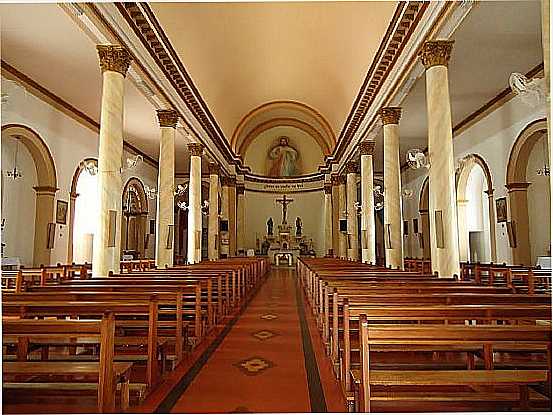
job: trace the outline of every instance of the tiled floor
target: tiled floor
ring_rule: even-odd
[[[319,382],[325,392],[325,398],[310,396],[297,300],[296,273],[290,269],[273,269],[267,280],[228,334],[184,392],[172,409],[172,413],[310,412],[313,399],[327,401],[328,411],[343,411],[342,400],[328,367],[324,366],[324,357],[312,321],[307,322],[311,330],[313,347],[319,367],[310,368],[320,373],[320,381],[310,376],[311,382]]]

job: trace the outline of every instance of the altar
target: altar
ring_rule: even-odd
[[[277,232],[274,232],[272,218],[269,218],[267,225],[267,234],[263,243],[265,245],[267,254],[271,263],[277,266],[284,265],[293,266],[302,252],[306,250],[308,244],[302,232],[302,225],[301,218],[296,218],[295,223],[295,227],[287,223],[287,205],[294,200],[286,198],[286,195],[283,195],[282,199],[277,199],[276,202],[282,204],[283,214],[282,223],[277,226]]]

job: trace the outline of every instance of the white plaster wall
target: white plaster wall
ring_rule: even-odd
[[[318,256],[324,256],[324,194],[322,190],[310,192],[288,194],[287,197],[291,198],[295,201],[288,205],[287,216],[287,222],[292,225],[295,233],[295,219],[299,216],[303,223],[303,234],[309,239],[313,239],[314,248]],[[269,217],[273,217],[274,229],[276,234],[278,224],[280,224],[282,219],[282,206],[274,201],[278,198],[282,198],[281,194],[257,192],[246,190],[245,195],[246,217],[245,229],[246,229],[245,241],[247,249],[255,249],[256,237],[262,241],[267,231],[266,223]]]
[[[4,136],[1,143],[2,149],[2,219],[6,221],[2,236],[2,243],[6,244],[4,250],[4,257],[19,257],[21,264],[27,266],[32,266],[33,262],[35,209],[36,209],[35,191],[32,186],[37,186],[37,175],[35,165],[31,155],[25,146],[20,143],[18,147],[17,168],[23,176],[16,180],[5,176],[7,171],[12,171],[14,167],[14,160],[17,140]]]
[[[2,105],[1,121],[2,125],[11,124],[22,124],[34,130],[44,141],[48,147],[53,157],[57,175],[57,187],[56,200],[69,201],[72,178],[80,162],[85,158],[98,157],[98,133],[85,126],[52,106],[24,90],[13,82],[2,77],[2,92],[8,94],[7,102]],[[63,262],[67,261],[69,225],[57,225],[54,246],[51,256],[51,263]],[[157,188],[157,169],[143,162],[135,171],[123,173],[123,183],[131,176],[139,177],[144,183]],[[19,215],[18,206],[11,203],[2,203],[2,215]],[[155,219],[155,200],[149,202],[150,217]],[[4,153],[2,153],[2,164],[4,163]],[[32,239],[24,241],[32,244]],[[155,251],[150,248],[150,256]],[[150,247],[154,246],[150,240]],[[2,174],[5,169],[2,165]]]
[[[454,148],[454,156],[457,161],[469,154],[478,154],[486,161],[491,172],[494,191],[494,199],[507,196],[505,185],[507,165],[511,149],[516,139],[524,128],[532,122],[545,117],[545,110],[541,108],[533,108],[524,104],[518,97],[515,97],[461,133],[455,136],[453,140]],[[416,208],[418,211],[418,198],[423,179],[426,171],[419,173],[412,174],[409,170],[402,172],[402,186],[414,189],[415,195],[411,200],[403,200],[404,216],[411,218]],[[505,223],[495,223],[496,229],[497,262],[512,263],[512,253],[508,243],[508,238]],[[541,208],[540,215],[547,214],[550,221],[550,210]]]
[[[544,162],[547,158],[548,153],[546,136],[544,134],[535,144],[530,153],[528,163],[526,174],[526,179],[530,184],[527,195],[528,199],[529,227],[530,235],[531,261],[535,264],[538,256],[551,256],[550,242],[551,216],[547,214],[550,203],[550,177],[537,176],[537,169],[543,168]]]
[[[484,177],[481,168],[476,166],[472,168],[467,181],[466,197],[468,201],[467,204],[467,230],[470,232],[484,231],[483,216],[483,199],[482,197],[483,193]]]

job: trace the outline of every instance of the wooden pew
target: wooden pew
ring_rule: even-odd
[[[54,375],[65,377],[73,377],[72,382],[78,382],[78,379],[84,376],[97,379],[98,387],[98,412],[105,413],[115,412],[115,383],[121,383],[122,405],[125,410],[128,400],[128,373],[132,364],[113,364],[114,351],[115,323],[114,313],[106,310],[101,320],[76,321],[58,320],[3,320],[3,334],[19,337],[19,348],[24,348],[29,336],[63,336],[68,338],[86,335],[87,336],[96,336],[100,344],[100,356],[98,362],[83,363],[71,362],[37,362],[33,361],[3,362],[3,381],[7,382],[11,378],[21,379],[29,376]]]

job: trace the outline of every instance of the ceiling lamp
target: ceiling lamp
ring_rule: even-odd
[[[374,208],[377,212],[378,211],[382,210],[384,207],[384,195],[382,191],[382,187],[380,185],[376,185],[378,186],[375,186],[373,191],[374,199]]]
[[[85,160],[80,163],[80,167],[84,170],[86,170],[89,175],[94,176],[98,173],[98,164],[97,160],[93,159],[91,160]]]
[[[6,172],[7,177],[14,179],[12,180],[17,180],[17,179],[22,177],[21,171],[17,168],[18,157],[19,145],[19,139],[17,138],[15,151],[14,158],[13,170],[9,171]]]

